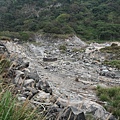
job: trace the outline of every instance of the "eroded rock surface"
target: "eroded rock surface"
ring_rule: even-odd
[[[9,71],[10,78],[14,78],[13,82],[16,86],[18,90],[18,100],[24,100],[28,97],[34,105],[44,105],[48,106],[52,108],[49,112],[53,114],[47,118],[49,120],[59,119],[55,117],[59,116],[61,111],[65,117],[64,109],[71,110],[68,106],[70,106],[78,110],[81,115],[83,120],[84,120],[84,113],[85,115],[89,113],[93,115],[95,119],[100,119],[105,120],[109,117],[111,120],[115,120],[115,118],[103,108],[100,104],[96,103],[98,100],[94,91],[98,85],[107,86],[107,87],[116,86],[120,86],[120,77],[117,72],[119,72],[118,70],[102,65],[102,63],[105,59],[106,55],[102,53],[100,53],[99,48],[105,47],[106,44],[101,45],[95,44],[88,45],[79,39],[74,37],[64,41],[54,41],[43,40],[40,36],[37,39],[37,45],[29,43],[21,44],[21,45],[16,43],[10,42],[4,43],[7,49],[14,59],[12,60],[14,64]],[[51,56],[58,59],[50,62],[46,61],[43,61],[43,58],[47,56]],[[65,45],[67,49],[64,52],[58,49],[61,45]],[[61,116],[59,120],[63,120],[64,117]],[[72,116],[77,116],[72,113]],[[79,118],[79,113],[76,119]],[[71,42],[73,38],[75,40]],[[15,59],[17,55],[17,60]]]

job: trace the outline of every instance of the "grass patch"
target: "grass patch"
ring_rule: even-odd
[[[20,38],[20,36],[18,32],[13,32],[7,31],[4,31],[0,32],[0,39],[7,39],[16,38]]]
[[[101,49],[101,52],[108,53],[109,54],[109,58],[111,59],[106,59],[104,62],[105,65],[111,65],[109,66],[114,67],[120,69],[120,46],[118,46],[118,45],[113,43],[111,46],[107,47]]]
[[[60,50],[64,53],[67,49],[66,45],[61,45],[60,47],[59,45],[59,50]]]
[[[73,47],[72,52],[81,52],[81,53],[85,52],[85,48],[79,48],[81,49],[74,48]]]
[[[109,66],[114,67],[120,69],[120,60],[113,60],[107,61],[108,60],[104,61],[105,66],[106,65],[111,65]]]
[[[0,94],[0,120],[43,120],[40,118],[40,114],[39,116],[37,112],[36,114],[36,108],[34,109],[31,108],[29,104],[29,101],[27,100],[23,103],[18,103],[15,97],[14,98],[10,91],[7,90],[6,92]]]
[[[1,32],[0,33],[0,39],[3,40],[8,40],[9,41],[15,38],[21,39],[20,40],[20,41],[25,42],[26,42],[30,39],[28,38],[32,38],[34,36],[34,32],[27,31],[17,32],[3,31]]]
[[[108,53],[109,53],[113,56],[112,59],[115,60],[115,59],[120,60],[120,46],[114,45],[110,45],[112,46],[106,47],[101,49],[101,52]]]
[[[120,53],[120,46],[114,46],[112,45],[101,49],[101,52],[113,53],[114,54]]]
[[[73,36],[73,34],[51,34],[51,37],[54,39],[64,39],[62,40],[67,39],[68,39],[68,38]]]
[[[107,103],[108,104],[104,106],[106,109],[108,111],[112,113],[114,113],[112,114],[118,118],[120,118],[120,87],[107,88],[103,88],[99,87],[97,89],[97,95],[101,101],[106,101]]]

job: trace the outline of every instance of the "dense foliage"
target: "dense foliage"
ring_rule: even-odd
[[[0,31],[6,31],[6,30],[18,32],[23,31],[39,31],[47,33],[64,34],[76,34],[80,36],[82,38],[89,40],[120,40],[120,9],[120,0],[0,0]]]

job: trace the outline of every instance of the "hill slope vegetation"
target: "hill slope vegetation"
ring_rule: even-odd
[[[17,32],[24,31],[40,31],[45,33],[66,34],[76,34],[80,36],[81,38],[89,40],[120,40],[120,34],[119,36],[120,30],[120,1],[118,0],[65,0],[1,0],[0,3],[0,31],[13,31]]]

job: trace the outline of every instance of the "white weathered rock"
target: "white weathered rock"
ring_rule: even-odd
[[[71,106],[72,106],[78,109],[79,110],[84,112],[85,113],[90,113],[94,115],[96,119],[106,120],[109,116],[111,114],[105,110],[104,107],[103,107],[97,103],[89,100],[85,100],[87,99],[80,101],[76,101],[78,100],[71,101],[60,98],[58,98],[59,104],[63,105],[64,107]]]
[[[48,93],[43,92],[45,91],[41,91],[37,94],[37,98],[40,99],[46,99],[50,98],[50,94]]]
[[[28,80],[24,80],[24,84],[25,86],[30,84],[35,82],[34,81],[33,79],[26,79]]]
[[[21,101],[25,101],[26,99],[26,97],[20,97],[19,95],[18,100]]]

